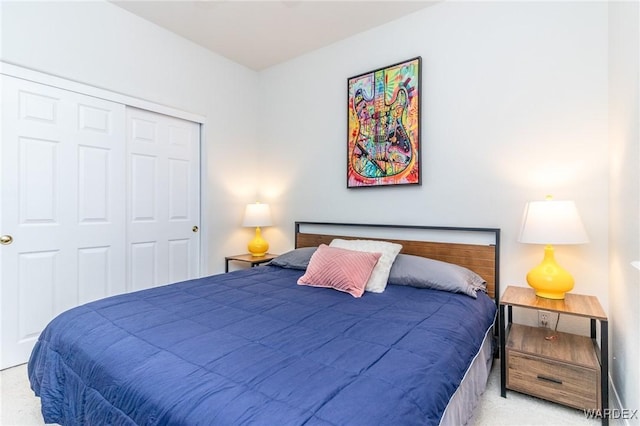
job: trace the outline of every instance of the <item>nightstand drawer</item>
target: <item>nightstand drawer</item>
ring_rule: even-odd
[[[563,363],[507,349],[507,388],[525,393],[580,409],[590,409],[599,408],[600,394],[599,396],[600,380],[598,370]]]

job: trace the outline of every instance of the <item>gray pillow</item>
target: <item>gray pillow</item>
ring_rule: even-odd
[[[304,248],[295,249],[277,257],[267,264],[273,266],[279,266],[283,268],[293,269],[306,270],[312,255],[317,249],[317,247],[306,247]]]
[[[461,266],[449,263],[417,256],[403,254],[399,254],[392,266],[387,284],[398,285],[403,285],[421,288],[428,288],[466,294],[473,298],[477,298],[476,294],[478,290],[486,292],[486,281],[474,272]]]

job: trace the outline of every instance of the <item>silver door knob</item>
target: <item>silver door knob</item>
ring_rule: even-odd
[[[0,244],[4,245],[8,245],[12,243],[13,241],[13,237],[10,235],[3,235],[1,236],[0,237]]]
[[[197,233],[199,230],[198,226],[193,226],[192,231],[195,233]]]

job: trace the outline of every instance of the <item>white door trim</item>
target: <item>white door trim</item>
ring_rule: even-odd
[[[103,89],[49,74],[0,61],[0,74],[4,74],[10,76],[78,93],[151,111],[202,124],[205,124],[205,117],[201,115],[181,110],[168,106]]]

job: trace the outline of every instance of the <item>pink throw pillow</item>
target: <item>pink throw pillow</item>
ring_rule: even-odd
[[[378,260],[381,256],[381,253],[364,252],[331,247],[321,244],[311,258],[305,274],[298,280],[297,284],[318,287],[331,288],[348,293],[355,297],[361,297],[364,291],[369,278]]]

